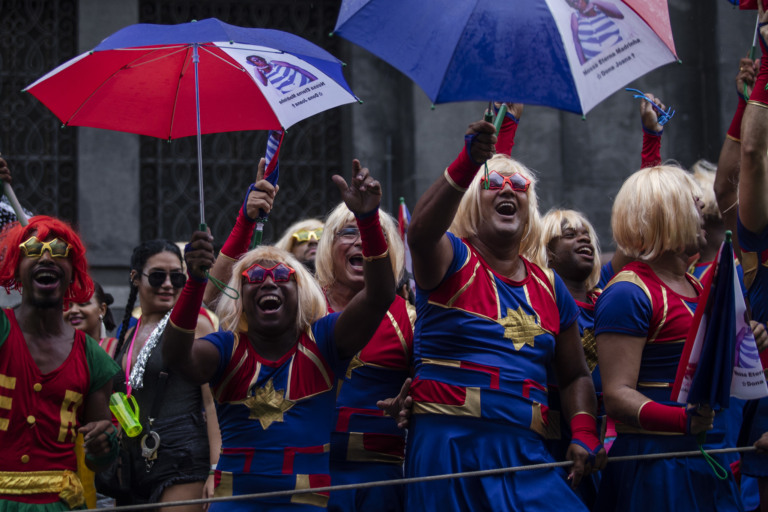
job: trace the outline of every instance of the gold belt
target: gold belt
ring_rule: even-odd
[[[28,495],[54,493],[71,508],[79,507],[85,504],[84,491],[82,484],[74,472],[68,470],[60,471],[0,472],[0,494],[15,495]]]

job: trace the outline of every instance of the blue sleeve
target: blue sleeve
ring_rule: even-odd
[[[739,245],[743,251],[750,252],[756,252],[760,253],[768,249],[768,227],[765,228],[762,233],[758,234],[750,231],[741,224],[740,218],[737,217],[737,229]]]
[[[555,280],[555,291],[556,301],[560,316],[560,332],[562,332],[570,327],[578,318],[580,312],[578,306],[559,275],[554,272]]]
[[[216,384],[222,376],[230,361],[234,348],[234,336],[233,332],[220,330],[206,336],[202,339],[212,343],[216,348],[219,354],[219,361],[216,373],[209,383]]]
[[[619,282],[611,285],[599,296],[595,308],[595,335],[606,333],[615,333],[639,337],[648,338],[653,313],[652,304],[642,289],[636,285],[628,282]]]
[[[600,277],[597,284],[597,288],[604,289],[615,274],[610,260],[601,267]]]
[[[452,275],[459,270],[466,259],[468,254],[468,249],[461,239],[449,232],[445,232],[451,244],[453,253],[453,257],[448,269],[442,279],[440,284],[438,284],[433,290],[424,290],[419,288],[417,283],[416,289],[416,293],[428,293],[439,287],[445,279]]]
[[[336,377],[343,376],[351,358],[340,358],[337,349],[334,334],[335,326],[340,313],[332,313],[314,322],[311,327],[314,338],[317,345],[322,354],[331,367]]]

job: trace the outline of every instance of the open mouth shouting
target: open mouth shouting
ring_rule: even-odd
[[[260,310],[265,313],[274,313],[278,311],[281,307],[283,303],[282,299],[278,295],[269,293],[271,294],[266,294],[259,298],[257,304]]]
[[[54,266],[39,266],[32,272],[32,278],[36,287],[43,290],[52,290],[58,287],[62,278],[62,274],[61,270]]]
[[[594,248],[590,245],[584,245],[578,248],[574,251],[585,259],[591,260],[590,261],[594,259]]]
[[[496,212],[503,216],[514,216],[517,212],[517,206],[514,202],[510,201],[503,201],[496,204],[495,208]]]

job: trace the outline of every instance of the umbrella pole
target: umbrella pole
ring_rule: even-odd
[[[206,231],[204,204],[203,170],[202,159],[201,129],[200,112],[199,87],[199,75],[198,70],[199,60],[198,45],[196,42],[193,46],[193,59],[195,79],[195,98],[197,137],[197,149],[198,171],[199,195],[200,225],[200,231]]]

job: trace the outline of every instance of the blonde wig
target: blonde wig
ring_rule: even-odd
[[[700,198],[704,205],[702,213],[704,217],[716,220],[723,219],[717,204],[714,189],[715,176],[717,169],[716,165],[704,159],[699,159],[691,168],[693,175],[693,179],[699,184],[702,193]]]
[[[325,222],[324,234],[318,246],[315,258],[315,264],[317,280],[323,289],[327,289],[332,286],[336,279],[333,262],[333,243],[335,239],[335,234],[346,225],[355,222],[354,214],[347,208],[346,204],[342,202],[331,211]],[[380,209],[379,214],[380,223],[388,244],[389,255],[396,283],[401,279],[405,261],[404,244],[400,236],[397,223],[392,216]]]
[[[541,250],[546,254],[547,247],[553,240],[562,236],[567,229],[586,229],[590,238],[594,252],[593,268],[585,283],[588,290],[592,290],[596,285],[599,280],[601,270],[599,246],[597,235],[592,225],[582,213],[574,210],[566,209],[551,209],[542,219],[542,246]]]
[[[528,204],[528,220],[526,224],[519,250],[519,254],[543,268],[547,266],[546,253],[541,250],[540,238],[541,228],[541,220],[536,192],[536,178],[532,171],[519,162],[504,154],[495,154],[487,163],[489,172],[494,171],[506,176],[518,172],[530,180],[530,185],[527,192]],[[476,235],[478,226],[485,220],[480,204],[480,195],[482,188],[480,182],[484,175],[484,171],[482,167],[469,186],[462,199],[449,231],[461,238],[466,238]]]
[[[681,252],[687,247],[696,244],[700,230],[700,214],[694,197],[701,197],[701,189],[689,174],[680,168],[667,165],[663,165],[639,170],[625,180],[613,204],[611,224],[614,238],[619,249],[629,257],[646,261],[652,261],[666,251]]]
[[[242,293],[242,272],[256,263],[272,262],[276,263],[281,262],[294,269],[298,293],[298,312],[296,320],[296,325],[300,333],[306,331],[312,323],[324,316],[327,312],[325,297],[319,286],[308,270],[289,252],[272,246],[259,246],[243,255],[234,265],[228,286],[237,292],[238,299],[234,299],[226,294],[222,295],[216,307],[216,313],[220,320],[221,329],[232,331],[247,330],[247,321],[243,312]]]
[[[303,219],[296,222],[291,225],[286,229],[281,237],[274,245],[276,247],[291,252],[295,244],[296,240],[293,235],[302,230],[311,231],[324,227],[323,222],[317,219],[310,218],[308,219]]]

